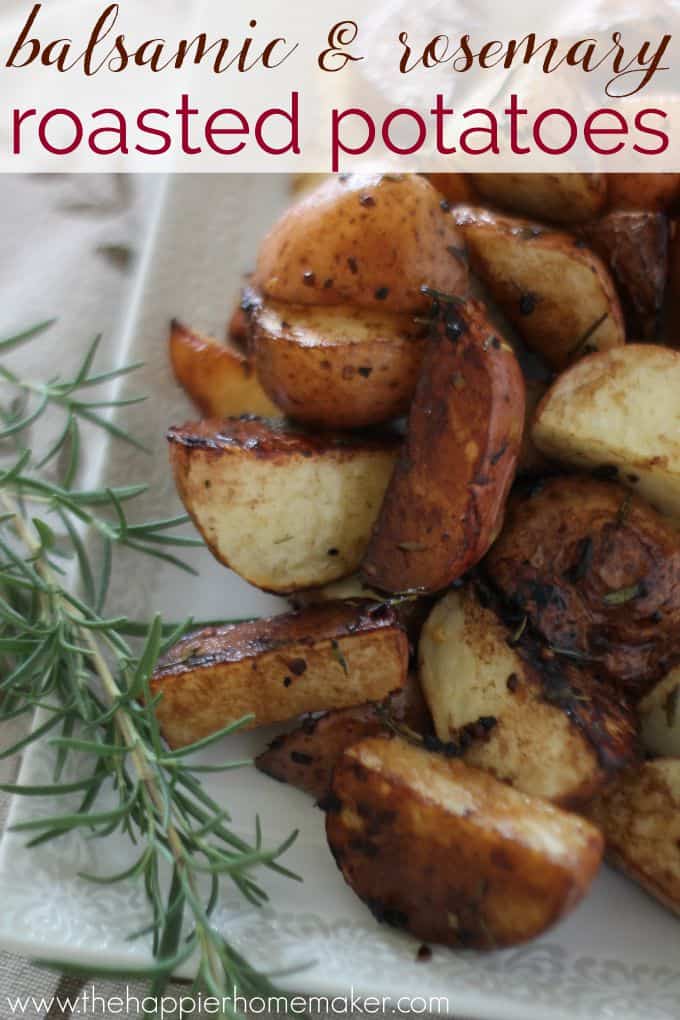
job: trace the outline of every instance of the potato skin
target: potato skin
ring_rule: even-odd
[[[252,349],[257,375],[264,389],[278,407],[295,421],[326,428],[359,428],[388,421],[407,413],[417,382],[425,347],[423,326],[413,322],[413,316],[348,306],[333,308],[266,302],[253,312]]]
[[[680,535],[653,509],[615,483],[576,475],[549,479],[530,492],[511,499],[505,529],[485,561],[487,573],[512,605],[526,616],[549,644],[572,655],[577,662],[594,665],[635,698],[640,696],[680,658]]]
[[[613,212],[580,228],[579,234],[611,270],[622,302],[628,334],[631,338],[650,341],[658,337],[668,269],[668,248],[669,226],[667,217],[663,213],[622,210]]]
[[[209,417],[250,414],[279,416],[280,410],[269,398],[259,382],[252,364],[237,348],[221,343],[215,339],[201,334],[185,326],[177,320],[172,321],[169,340],[169,355],[175,378],[203,414]]]
[[[431,733],[431,719],[416,676],[410,675],[404,687],[381,705],[371,704],[328,712],[320,716],[306,716],[295,731],[278,736],[255,760],[256,767],[273,778],[291,785],[309,794],[318,801],[324,801],[330,790],[333,771],[345,750],[366,737],[380,735],[391,737],[393,732],[386,723],[386,716],[395,723],[408,726],[411,731],[422,734]]]
[[[379,701],[405,684],[408,665],[408,641],[389,606],[348,606],[342,603],[330,604],[241,624],[207,628],[183,638],[158,662],[151,679],[151,695],[163,694],[156,710],[162,733],[171,747],[185,747],[251,713],[255,717],[246,729],[283,721],[304,713]]]
[[[419,646],[419,675],[440,741],[458,743],[465,763],[487,770],[524,793],[547,799],[563,807],[582,808],[623,769],[639,758],[636,721],[630,707],[596,675],[576,667],[569,659],[552,655],[525,631],[518,640],[512,640],[518,626],[509,627],[487,603],[487,592],[470,585],[446,595],[433,610],[424,627]]]
[[[680,526],[680,352],[653,344],[628,344],[623,347],[585,357],[558,378],[537,408],[532,434],[535,445],[553,460],[588,469],[607,468],[625,485],[644,497],[654,507]]]
[[[630,770],[622,776],[617,784],[594,802],[589,813],[591,818],[602,830],[606,840],[608,860],[669,909],[680,916],[680,805],[680,759],[659,759],[645,763],[638,769]]]
[[[369,436],[328,433],[312,436],[284,421],[273,421],[247,416],[236,419],[212,419],[169,429],[170,458],[179,495],[214,556],[257,587],[282,594],[326,584],[357,571],[385,491],[401,440],[394,435]]]
[[[427,308],[430,300],[420,291],[424,285],[459,296],[467,290],[467,267],[460,254],[464,242],[453,220],[441,206],[439,194],[422,176],[412,175],[335,176],[286,212],[262,244],[253,281],[254,289],[267,298],[293,303],[323,305],[350,305],[409,313]]]
[[[663,210],[674,203],[680,196],[680,173],[623,173],[607,175],[608,204],[613,209],[621,209],[655,211]]]
[[[527,216],[554,222],[575,223],[589,220],[596,216],[604,206],[607,198],[607,182],[604,174],[547,174],[535,173],[479,174],[470,175],[477,191],[482,198],[500,206]]]
[[[613,281],[603,261],[572,235],[529,221],[493,213],[479,208],[460,206],[453,211],[469,247],[470,264],[530,348],[540,354],[552,368],[560,371],[588,350],[603,350],[623,345],[626,339],[623,315]]]
[[[400,739],[369,738],[347,750],[335,770],[326,819],[328,843],[347,882],[379,920],[407,930],[421,940],[454,946],[489,949],[518,944],[534,937],[564,916],[584,895],[600,864],[603,838],[587,821],[524,795],[484,773],[438,754],[429,753]]]
[[[473,200],[475,193],[470,174],[460,173],[429,173],[424,175],[448,203],[468,202]]]
[[[489,327],[483,306],[477,301],[440,306],[436,326],[429,340],[409,419],[407,436],[391,480],[362,565],[362,576],[367,584],[391,592],[442,590],[482,558],[500,529],[506,499],[515,474],[524,425],[524,380],[511,346]]]

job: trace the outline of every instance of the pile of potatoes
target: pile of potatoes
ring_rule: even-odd
[[[174,373],[204,417],[168,431],[171,463],[180,497],[214,556],[258,588],[289,597],[292,611],[269,619],[205,629],[182,639],[158,663],[152,681],[162,733],[171,747],[187,747],[245,716],[250,727],[299,720],[258,756],[259,769],[308,793],[325,810],[328,843],[345,878],[378,919],[407,930],[423,941],[489,949],[527,941],[567,914],[588,890],[604,855],[669,908],[680,911],[680,350],[680,241],[673,217],[680,208],[680,175],[438,175],[335,176],[305,189],[266,238],[223,343],[173,322],[169,350]]]

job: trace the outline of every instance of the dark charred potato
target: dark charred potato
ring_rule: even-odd
[[[252,342],[253,358],[259,380],[275,404],[290,417],[301,422],[327,428],[358,428],[387,421],[407,413],[417,381],[425,345],[423,325],[416,323],[412,315],[347,305],[334,307],[291,304],[267,301],[253,311]]]
[[[471,268],[481,279],[500,308],[516,328],[528,347],[542,356],[552,368],[560,371],[588,350],[603,350],[623,345],[626,339],[623,315],[612,278],[602,260],[572,235],[528,221],[509,217],[478,208],[460,206],[453,210],[468,245]]]
[[[608,201],[609,206],[614,209],[622,209],[656,211],[666,209],[676,201],[680,195],[680,173],[619,173],[607,175]]]
[[[595,665],[635,697],[642,694],[671,667],[680,655],[680,535],[648,505],[615,483],[577,475],[550,479],[530,493],[511,500],[505,529],[485,562],[491,578],[517,610],[524,613],[549,644],[584,665]]]
[[[347,748],[367,737],[381,734],[389,737],[393,732],[385,718],[397,726],[405,726],[416,734],[431,733],[431,720],[416,676],[410,676],[404,688],[393,695],[381,707],[374,704],[332,711],[316,717],[306,717],[298,728],[290,733],[277,737],[255,762],[258,769],[276,779],[289,784],[309,794],[318,801],[323,801],[329,792],[333,770]]]
[[[483,174],[478,173],[470,175],[477,191],[483,198],[499,206],[521,214],[549,221],[568,223],[583,222],[594,218],[603,207],[607,198],[607,184],[605,175],[570,173],[557,174],[525,173]]]
[[[649,893],[675,913],[680,915],[680,774],[680,759],[660,759],[647,762],[638,770],[631,770],[591,806],[590,815],[604,833],[608,859]]]
[[[331,582],[357,570],[380,506],[400,444],[394,437],[366,437],[327,433],[312,437],[286,423],[244,418],[207,421],[171,429],[168,434],[171,460],[179,495],[215,557],[261,589],[284,593]]]
[[[386,607],[361,607],[331,604],[241,624],[205,629],[183,638],[158,663],[151,679],[152,695],[163,694],[156,711],[163,735],[171,747],[187,746],[250,714],[254,717],[248,728],[289,720],[304,713],[380,701],[405,684],[408,664],[408,642],[392,611]]]
[[[586,892],[600,864],[603,841],[598,831],[584,819],[522,794],[485,773],[438,754],[429,753],[401,739],[370,738],[348,749],[335,770],[326,823],[329,845],[348,884],[380,920],[405,929],[423,941],[488,949],[518,944],[537,936],[568,913]]]
[[[637,729],[633,713],[608,686],[567,659],[549,655],[526,633],[513,642],[513,632],[490,607],[483,606],[473,586],[448,594],[433,610],[422,632],[419,648],[419,675],[440,741],[457,746],[466,763],[486,770],[525,793],[550,800],[564,807],[581,808],[622,769],[638,758]]]
[[[392,592],[442,590],[482,558],[501,527],[507,494],[514,478],[524,425],[524,380],[511,346],[489,326],[482,304],[472,301],[464,303],[447,303],[439,307],[436,328],[428,342],[423,367],[409,417],[407,437],[388,488],[362,566],[362,576],[368,585]]]
[[[606,466],[617,471],[619,480],[645,498],[654,507],[680,525],[680,352],[653,344],[628,344],[623,347],[585,357],[557,379],[539,405],[531,432],[534,443],[551,460],[593,470]]]
[[[335,175],[287,211],[262,243],[252,286],[264,299],[299,304],[327,306],[346,305],[408,313],[427,309],[429,302],[422,292],[423,285],[457,295],[465,293],[467,286],[467,267],[460,255],[463,240],[453,219],[441,206],[440,195],[421,175]]]
[[[582,227],[579,232],[586,242],[611,270],[623,307],[629,337],[641,340],[654,340],[658,333],[668,270],[668,219],[663,213],[628,211],[616,211]]]
[[[213,338],[197,333],[174,320],[171,327],[169,343],[170,359],[175,378],[203,414],[210,417],[217,417],[246,414],[271,415],[277,416],[281,413],[278,408],[269,398],[259,382],[252,364],[236,347],[223,344]]]

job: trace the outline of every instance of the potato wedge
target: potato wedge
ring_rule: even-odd
[[[655,755],[680,758],[680,664],[669,672],[639,703],[637,707],[640,720],[642,742],[645,750]]]
[[[463,294],[467,287],[467,266],[461,257],[462,237],[451,216],[441,206],[439,193],[421,175],[336,175],[285,213],[262,244],[252,285],[265,298],[297,304],[348,305],[398,312],[412,312],[428,308],[429,300],[422,292],[423,285],[455,295]]]
[[[618,173],[607,175],[608,205],[614,209],[624,209],[656,211],[666,209],[680,198],[680,173]]]
[[[429,339],[421,375],[411,409],[406,441],[396,466],[362,564],[362,577],[369,585],[391,592],[442,590],[482,558],[501,528],[506,498],[514,477],[524,424],[524,380],[511,346],[489,327],[483,306],[477,301],[439,305],[436,329]]]
[[[602,261],[579,240],[570,235],[523,220],[507,217],[478,208],[459,206],[453,211],[469,248],[471,268],[481,279],[508,318],[518,330],[528,347],[542,355],[552,368],[561,370],[581,355],[591,350],[603,350],[623,345],[626,339],[623,315],[611,276]]]
[[[401,444],[395,436],[368,437],[328,434],[312,437],[286,423],[248,417],[189,424],[169,430],[170,457],[180,497],[215,557],[251,583],[267,591],[286,593],[302,588],[324,585],[358,570]]]
[[[385,596],[364,584],[358,575],[353,575],[319,588],[312,588],[292,593],[289,600],[294,609],[323,602],[341,600],[368,600],[378,602],[384,602]],[[434,604],[434,599],[428,595],[396,601],[394,608],[398,618],[413,644],[417,644],[422,627]]]
[[[484,564],[492,580],[516,609],[524,613],[549,644],[582,664],[595,666],[635,697],[641,696],[673,666],[680,655],[680,535],[651,507],[616,483],[578,475],[548,479],[542,486],[510,500],[506,525]]]
[[[655,507],[680,525],[680,352],[662,346],[629,344],[624,347],[587,356],[558,378],[538,407],[532,431],[533,442],[544,454],[554,460],[584,468],[606,468],[624,484],[641,494]]]
[[[333,770],[347,748],[367,737],[382,734],[390,737],[392,733],[386,722],[385,714],[398,725],[405,725],[416,733],[431,733],[431,720],[417,678],[412,674],[403,689],[394,694],[380,707],[373,704],[331,711],[317,717],[307,716],[296,730],[278,737],[255,760],[256,767],[273,778],[291,785],[311,795],[318,801],[323,801],[330,791]]]
[[[537,644],[526,636],[513,647],[512,632],[491,608],[485,608],[472,585],[448,594],[435,607],[423,628],[419,646],[419,676],[439,740],[459,744],[465,763],[487,770],[523,792],[571,808],[583,807],[621,769],[638,759],[637,726],[631,710],[597,678],[576,668],[568,659],[543,658]]]
[[[240,351],[215,339],[198,333],[173,320],[169,340],[169,351],[172,368],[176,379],[200,411],[206,416],[219,417],[251,413],[266,416],[280,416],[281,412],[264,391],[250,362]]]
[[[680,915],[680,781],[680,759],[660,759],[647,762],[639,769],[626,773],[612,789],[608,791],[591,806],[590,817],[603,831],[606,840],[607,856],[612,863],[673,912]]]
[[[408,665],[408,641],[389,606],[352,606],[336,603],[242,624],[207,628],[183,638],[158,662],[151,679],[152,695],[163,694],[155,710],[164,737],[171,747],[185,747],[250,714],[254,717],[246,729],[291,719],[303,713],[379,701],[405,684]]]
[[[425,349],[424,325],[415,323],[412,315],[348,306],[332,307],[265,302],[253,314],[253,358],[259,380],[275,404],[290,417],[304,423],[329,428],[357,428],[384,422],[406,413],[415,389]]]
[[[539,800],[526,797],[487,774],[441,755],[429,753],[399,738],[387,740],[378,737],[365,740],[345,751],[335,771],[326,819],[328,843],[347,882],[378,919],[407,930],[423,941],[486,949],[518,944],[538,935],[568,913],[586,892],[602,860],[602,836],[588,821]]]
[[[579,233],[594,252],[601,258],[611,271],[621,300],[629,337],[651,341],[658,336],[668,270],[668,243],[669,229],[667,217],[663,213],[630,211],[616,211],[580,228]]]
[[[536,411],[544,397],[549,387],[548,382],[537,379],[529,378],[525,375],[525,423],[517,467],[517,475],[535,475],[545,470],[548,465],[546,457],[539,451],[533,439],[532,432],[532,427]]]
[[[561,223],[572,223],[583,222],[595,217],[604,206],[607,198],[607,184],[604,174],[564,173],[560,174],[525,173],[482,174],[470,174],[474,186],[482,198],[501,207],[528,216]]]

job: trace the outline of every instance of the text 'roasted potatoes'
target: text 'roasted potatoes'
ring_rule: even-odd
[[[172,747],[188,746],[250,714],[255,718],[246,728],[288,720],[304,713],[380,701],[405,684],[408,664],[408,641],[390,608],[384,607],[331,604],[246,623],[203,629],[180,640],[158,663],[151,679],[152,695],[162,694],[156,710],[163,735]]]
[[[533,442],[548,458],[584,468],[608,470],[623,484],[635,490],[680,526],[680,352],[656,345],[630,344],[619,349],[595,354],[583,359],[558,378],[538,407],[532,431]]]
[[[526,635],[514,642],[512,632],[490,607],[485,609],[472,585],[447,595],[432,612],[423,629],[419,647],[419,676],[440,740],[457,744],[466,763],[487,770],[525,793],[545,798],[566,807],[580,807],[588,802],[623,767],[637,759],[637,728],[631,709],[601,681],[558,656],[549,655]]]
[[[527,221],[507,217],[481,209],[461,206],[453,211],[463,231],[470,255],[470,264],[529,347],[544,357],[551,367],[560,370],[588,350],[603,350],[625,344],[625,332],[623,315],[611,276],[602,261],[573,236]]]
[[[363,741],[346,751],[335,771],[326,822],[329,845],[348,884],[380,920],[404,928],[423,941],[487,949],[512,945],[539,935],[568,912],[586,892],[601,862],[602,835],[586,821],[537,799],[527,797],[489,775],[438,754],[432,754],[401,739],[384,740],[378,737]]]
[[[333,581],[357,570],[381,504],[400,444],[395,437],[367,437],[332,434],[308,435],[285,423],[244,418],[206,421],[169,430],[170,455],[179,495],[214,555],[248,581],[265,590],[284,593]]]
[[[524,425],[525,397],[523,377],[511,346],[488,324],[483,306],[476,301],[461,302],[435,299],[435,321],[409,417],[407,436],[388,488],[361,570],[367,584],[392,592],[416,591],[433,592],[443,589],[481,559],[497,535],[502,522],[506,498],[514,478]]]
[[[515,609],[524,613],[549,644],[583,665],[595,665],[634,696],[640,696],[674,664],[680,652],[680,534],[647,504],[616,483],[577,475],[549,479],[531,492],[511,499],[505,529],[487,557],[485,569]]]

